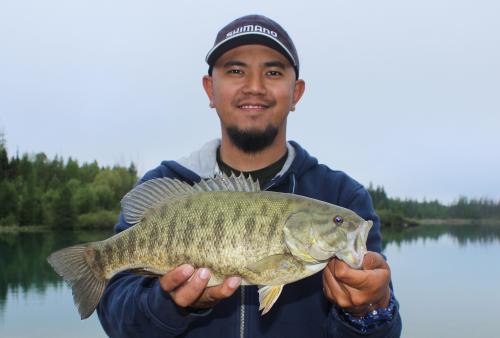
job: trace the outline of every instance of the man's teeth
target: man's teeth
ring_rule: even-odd
[[[266,107],[262,105],[243,105],[239,107],[242,107],[240,108],[247,109],[261,109]]]

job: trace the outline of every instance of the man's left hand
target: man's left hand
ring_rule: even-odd
[[[368,312],[377,308],[384,308],[388,306],[390,299],[390,291],[389,284],[391,275],[389,266],[383,257],[378,253],[369,251],[365,254],[361,270],[351,268],[344,262],[336,258],[331,260],[323,272],[323,285],[326,298],[331,302],[335,303],[346,311],[357,317],[366,315]]]

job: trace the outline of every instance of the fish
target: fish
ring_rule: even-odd
[[[367,251],[366,242],[373,221],[364,219],[349,209],[301,195],[261,190],[258,182],[249,177],[223,174],[191,185],[178,179],[164,178],[151,179],[137,186],[125,195],[121,201],[123,218],[131,227],[105,240],[75,245],[52,253],[48,258],[50,265],[72,288],[74,302],[82,319],[88,318],[95,310],[110,279],[119,272],[128,270],[132,272],[154,276],[161,276],[182,264],[190,264],[196,268],[207,267],[212,271],[208,286],[220,285],[227,276],[241,276],[243,285],[258,285],[261,315],[266,314],[279,298],[284,285],[300,280],[321,271],[335,255],[353,268],[360,269],[364,255]]]

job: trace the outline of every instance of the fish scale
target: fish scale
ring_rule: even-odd
[[[125,220],[134,226],[106,240],[79,245],[57,251],[49,256],[48,261],[53,267],[72,287],[75,302],[82,318],[87,318],[95,309],[107,283],[116,273],[126,270],[160,276],[182,264],[190,264],[196,268],[207,267],[213,272],[208,286],[220,284],[226,276],[241,275],[243,285],[254,284],[259,285],[259,300],[264,314],[273,306],[284,285],[309,276],[321,270],[334,255],[342,259],[352,266],[359,268],[366,249],[366,239],[372,223],[364,220],[352,211],[332,204],[297,195],[259,190],[258,183],[245,178],[221,176],[193,185],[167,178],[150,180],[136,187],[122,199],[122,210]]]

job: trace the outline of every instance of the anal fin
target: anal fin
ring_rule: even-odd
[[[276,285],[274,286],[260,286],[258,291],[259,293],[259,310],[263,310],[262,311],[261,315],[265,315],[272,307],[275,303],[279,297],[282,291],[284,285]]]

